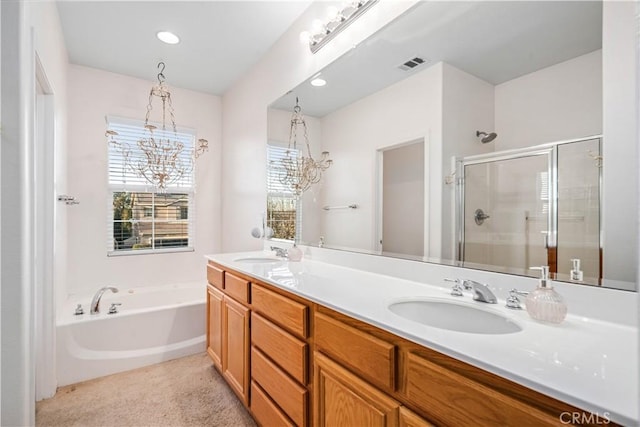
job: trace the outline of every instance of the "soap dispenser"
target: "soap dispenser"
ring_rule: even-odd
[[[303,254],[302,250],[298,247],[296,243],[294,242],[293,246],[288,250],[288,260],[293,262],[297,262],[302,260]]]
[[[580,259],[571,259],[572,267],[571,271],[570,272],[570,280],[573,281],[583,281],[583,271],[580,270]]]
[[[549,266],[543,266],[541,267],[532,267],[531,269],[541,270],[540,280],[537,288],[533,291],[529,293],[525,301],[526,309],[529,315],[533,318],[540,321],[554,323],[560,323],[565,319],[567,312],[567,306],[561,296],[553,288],[549,276]]]

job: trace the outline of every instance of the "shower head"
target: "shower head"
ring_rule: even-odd
[[[480,131],[476,131],[476,136],[478,137],[483,136],[481,140],[482,143],[488,143],[492,141],[497,137],[497,133],[493,132],[489,133]]]

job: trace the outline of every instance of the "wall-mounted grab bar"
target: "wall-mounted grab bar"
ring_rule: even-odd
[[[327,210],[340,209],[357,209],[359,205],[355,204],[349,204],[351,205],[337,206],[324,206],[323,209],[329,211]]]
[[[586,217],[582,216],[576,216],[568,215],[566,216],[559,216],[558,219],[559,221],[578,222],[584,222]],[[543,216],[525,216],[525,220],[528,221],[547,221],[549,217]]]

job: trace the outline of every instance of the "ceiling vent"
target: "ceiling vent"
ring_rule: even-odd
[[[397,67],[404,71],[408,71],[422,64],[426,63],[430,62],[429,61],[419,57],[415,57],[411,59]]]

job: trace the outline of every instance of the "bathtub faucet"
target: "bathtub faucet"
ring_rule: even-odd
[[[114,287],[107,286],[102,288],[97,291],[92,300],[90,308],[90,314],[95,314],[99,313],[99,307],[100,301],[102,296],[105,291],[109,290],[117,294],[118,290],[118,289]]]

